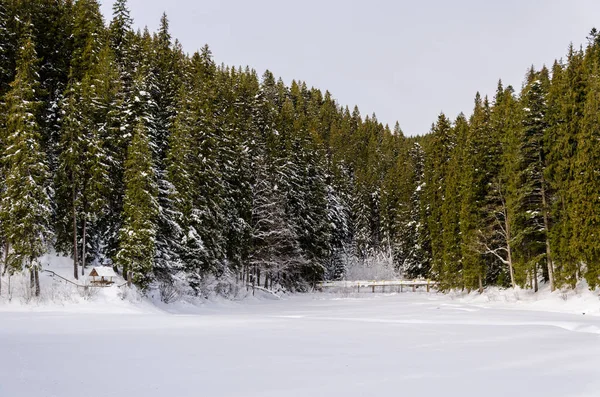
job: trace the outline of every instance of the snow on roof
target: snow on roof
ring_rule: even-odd
[[[93,267],[89,275],[93,277],[103,277],[108,278],[117,276],[112,267],[106,266]]]

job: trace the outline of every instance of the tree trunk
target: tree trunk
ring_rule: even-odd
[[[82,258],[82,268],[81,275],[83,276],[85,275],[84,271],[86,264],[86,230],[87,224],[85,216],[83,218],[82,240],[82,254],[81,252]]]
[[[267,272],[265,275],[264,288],[267,289],[268,289],[269,275]]]
[[[11,282],[11,272],[9,272],[8,275],[8,286],[7,291],[8,301],[11,302],[12,300]]]
[[[516,287],[512,257],[512,250],[510,242],[511,240],[510,226],[508,218],[508,216],[505,216],[505,225],[507,244],[507,260],[509,268],[510,277],[511,283],[511,285],[513,289]]]
[[[529,286],[532,290],[533,288],[533,278],[531,276],[531,271],[527,271],[527,281],[529,284]]]
[[[0,294],[1,296],[2,284],[1,276],[5,274],[8,267],[8,258],[9,244],[7,241],[4,245],[3,267],[0,270]]]
[[[34,270],[35,288],[35,296],[38,297],[40,296],[41,291],[40,289],[39,272],[38,266],[36,265],[33,270]]]
[[[4,252],[4,267],[2,271],[2,274],[4,274],[7,272],[8,268],[8,257],[10,248],[10,244],[7,242],[5,243]]]
[[[534,292],[538,292],[538,285],[537,268],[537,263],[535,263],[533,269],[533,275],[532,273],[534,288]]]
[[[484,290],[483,288],[483,284],[481,272],[478,277],[479,287],[479,293],[482,294]]]
[[[252,293],[254,297],[255,289],[256,288],[254,288],[256,284],[258,270],[256,265],[254,265],[254,273],[252,279]]]
[[[72,213],[73,223],[73,249],[74,271],[74,278],[78,281],[78,263],[77,240],[77,226],[76,203],[76,195],[75,184],[74,183],[72,189],[73,201],[72,203],[73,207]]]

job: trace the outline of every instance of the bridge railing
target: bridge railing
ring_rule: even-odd
[[[420,287],[425,287],[426,291],[429,292],[433,289],[437,289],[438,284],[434,281],[423,279],[416,279],[414,280],[355,280],[351,281],[347,280],[337,281],[330,281],[317,283],[316,288],[318,290],[325,291],[334,289],[351,290],[355,290],[360,293],[361,289],[371,290],[372,293],[379,292],[404,292],[404,290],[412,290],[414,293]]]

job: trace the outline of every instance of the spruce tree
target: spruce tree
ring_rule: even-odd
[[[174,219],[177,233],[180,239],[178,256],[188,271],[195,268],[202,268],[199,262],[202,258],[201,249],[203,245],[193,226],[193,211],[194,193],[193,172],[194,156],[193,133],[194,118],[191,99],[187,84],[180,89],[178,104],[178,112],[172,128],[167,156],[165,160],[166,170],[166,179],[172,187],[169,191],[169,197],[174,213]]]
[[[132,49],[133,33],[132,29],[133,21],[130,15],[130,11],[127,6],[127,0],[116,0],[113,4],[113,17],[109,26],[109,37],[110,47],[114,52],[119,71],[124,84],[128,88],[132,81],[133,77],[133,68]]]
[[[125,165],[125,193],[123,211],[123,225],[119,234],[119,250],[116,256],[117,263],[121,268],[124,276],[131,272],[133,282],[143,290],[148,287],[153,278],[153,274],[156,228],[156,220],[158,215],[157,190],[155,175],[152,159],[152,153],[148,130],[143,119],[140,119],[134,133]]]
[[[600,120],[599,116],[600,106],[600,81],[598,75],[598,67],[588,78],[588,91],[582,120],[577,137],[577,151],[573,160],[573,171],[574,177],[572,194],[573,198],[573,210],[572,217],[574,222],[577,226],[574,230],[574,236],[571,248],[578,254],[585,266],[585,277],[591,290],[595,288],[600,284],[600,246],[597,241],[600,234],[600,198],[598,194],[600,190],[600,155],[596,143],[600,137]]]
[[[264,285],[272,288],[275,285],[280,285],[287,289],[295,289],[303,267],[308,263],[302,253],[295,230],[285,210],[285,197],[277,182],[277,176],[268,170],[268,165],[259,161],[255,182],[253,186],[252,227],[252,247],[249,258],[249,263],[253,271],[253,283],[261,284],[261,273],[264,278]]]
[[[572,246],[575,239],[575,232],[577,225],[573,217],[575,211],[573,207],[577,197],[573,197],[574,175],[573,171],[578,141],[577,136],[584,111],[586,92],[583,53],[570,46],[566,66],[556,62],[553,67],[552,79],[548,94],[548,119],[550,124],[546,130],[545,144],[548,148],[547,153],[547,176],[551,190],[556,193],[551,208],[551,217],[553,221],[553,226],[550,232],[550,242],[552,246],[557,267],[558,284],[567,284],[574,288],[580,276],[580,260]]]
[[[158,197],[159,211],[156,245],[156,267],[162,278],[167,278],[171,268],[176,267],[179,262],[180,243],[179,239],[180,229],[176,218],[179,216],[172,201],[170,191],[173,187],[167,180],[165,159],[167,154],[170,132],[172,128],[176,112],[178,86],[181,79],[181,55],[178,48],[173,48],[167,17],[163,14],[160,25],[159,31],[145,47],[146,56],[150,59],[147,69],[148,76],[146,80],[151,80],[150,94],[155,105],[153,109],[154,133],[152,137],[154,152],[154,161],[159,191]]]
[[[13,27],[15,18],[14,17],[11,4],[4,2],[0,3],[0,89],[0,96],[4,96],[6,92],[10,89],[10,82],[13,80],[15,71],[15,55],[17,48],[17,35],[15,30]]]
[[[400,240],[404,254],[401,269],[404,276],[409,278],[426,277],[430,275],[432,258],[431,249],[431,243],[427,221],[428,210],[426,198],[424,197],[425,183],[425,154],[420,142],[413,142],[408,154],[408,162],[411,168],[411,175],[410,179],[412,188],[410,198],[405,227],[402,228]]]
[[[461,208],[463,195],[465,191],[462,179],[468,163],[468,148],[469,126],[465,116],[461,113],[455,121],[453,129],[456,143],[452,148],[451,157],[447,167],[447,174],[445,182],[442,187],[444,196],[441,210],[442,242],[443,250],[441,254],[442,262],[441,273],[447,284],[456,287],[461,286],[462,282],[463,249],[461,238]]]
[[[442,188],[445,184],[448,170],[447,170],[450,159],[450,154],[455,142],[450,122],[444,114],[440,114],[436,123],[432,127],[430,138],[426,152],[424,181],[425,187],[424,198],[426,210],[427,224],[427,228],[431,242],[432,262],[432,272],[435,277],[439,277],[442,273],[443,261],[443,242],[442,237],[443,233],[442,216],[441,210],[444,199],[444,192]],[[443,284],[446,280],[440,278]]]
[[[104,34],[104,24],[99,4],[96,0],[79,0],[74,3],[73,41],[73,52],[71,60],[70,79],[81,81],[85,74],[97,64],[99,52],[101,48],[100,39]]]
[[[40,145],[40,128],[38,120],[41,105],[37,98],[36,90],[39,85],[38,60],[32,36],[27,33],[22,42],[19,53],[15,77],[5,98],[7,106],[6,145],[2,158],[2,162],[6,170],[6,180],[0,208],[4,235],[10,247],[10,261],[11,271],[20,270],[25,266],[30,267],[35,283],[36,295],[40,295],[37,258],[46,252],[49,240],[52,234],[50,226],[51,210],[48,183],[50,177],[45,154]]]
[[[507,269],[502,270],[497,281],[500,285],[509,283],[514,289],[518,283],[515,275],[516,249],[523,237],[522,230],[519,226],[519,218],[523,201],[523,196],[520,189],[521,183],[520,159],[522,134],[520,109],[514,95],[512,87],[503,88],[500,82],[492,111],[491,122],[495,133],[500,135],[500,146],[502,150],[500,157],[500,168],[497,175],[492,179],[488,196],[486,227],[484,233],[485,254],[495,256]],[[505,271],[508,270],[508,277],[504,278]]]
[[[548,204],[549,198],[547,193],[548,187],[545,179],[546,157],[544,142],[547,127],[547,108],[546,95],[548,74],[545,69],[538,73],[532,68],[527,76],[528,82],[524,88],[521,97],[521,105],[523,109],[523,134],[521,148],[522,166],[521,164],[522,182],[520,188],[524,194],[523,213],[523,226],[526,230],[527,235],[523,240],[520,249],[524,256],[526,269],[536,290],[537,288],[538,268],[545,265],[551,290],[554,290],[554,274],[553,265],[549,242]]]

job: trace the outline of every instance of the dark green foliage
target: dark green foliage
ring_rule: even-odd
[[[11,271],[20,270],[25,266],[34,266],[38,257],[47,252],[51,231],[50,221],[51,213],[51,203],[48,190],[49,172],[45,155],[40,144],[41,138],[39,120],[41,105],[36,93],[39,86],[38,61],[32,36],[26,33],[22,41],[16,63],[16,75],[5,98],[7,113],[6,118],[5,145],[2,157],[2,165],[5,170],[5,180],[0,203],[0,219],[2,223],[2,231],[9,249],[9,265]]]
[[[152,160],[152,155],[149,131],[144,121],[140,120],[136,127],[125,164],[125,193],[123,211],[123,225],[120,231],[120,247],[116,257],[117,264],[121,266],[124,275],[131,271],[133,281],[143,289],[148,287],[152,279],[154,260],[156,232],[156,223],[158,212],[157,194],[158,194]]]
[[[405,137],[397,123],[392,130],[373,115],[362,117],[358,108],[341,107],[331,95],[295,79],[288,87],[267,70],[260,81],[255,70],[216,65],[208,46],[188,57],[170,33],[167,17],[163,14],[158,32],[134,32],[126,0],[116,0],[110,25],[105,25],[96,0],[35,0],[0,2],[0,185],[3,247],[9,250],[15,270],[46,252],[53,232],[54,250],[74,255],[74,264],[103,263],[129,273],[142,289],[183,279],[200,295],[214,279],[258,284],[269,289],[307,290],[323,279],[343,279],[352,266],[368,264],[383,257],[392,261],[399,276],[436,278],[443,288],[480,289],[488,285],[536,287],[546,280],[552,287],[575,286],[584,276],[591,288],[600,284],[598,141],[600,36],[593,30],[586,49],[570,48],[565,61],[540,70],[530,69],[520,94],[499,84],[493,103],[477,94],[472,116],[459,115],[453,123],[442,113],[425,137]]]

